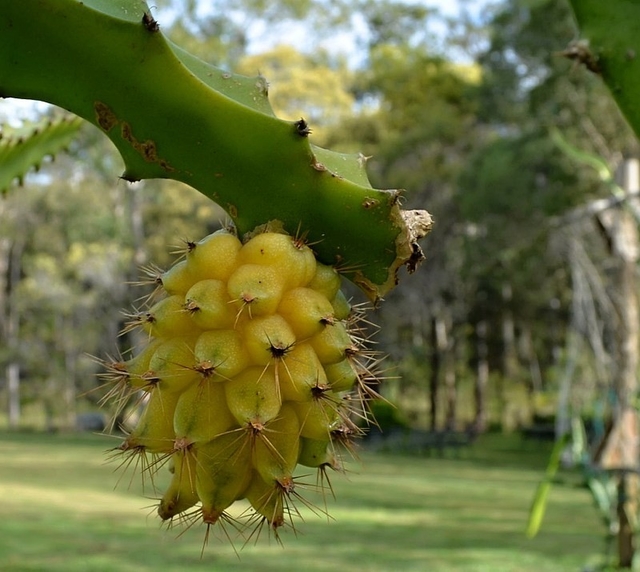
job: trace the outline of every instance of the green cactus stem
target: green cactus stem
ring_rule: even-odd
[[[580,38],[567,47],[563,54],[588,67],[591,71],[601,76],[636,135],[640,136],[640,107],[637,103],[640,99],[640,36],[637,30],[637,24],[640,20],[640,3],[633,1],[604,2],[600,0],[570,0],[580,31]]]
[[[29,124],[19,128],[4,128],[0,134],[0,193],[6,192],[16,178],[20,184],[25,176],[31,169],[38,169],[43,159],[48,156],[52,156],[69,145],[77,133],[82,123],[78,117],[67,116],[58,119]]]
[[[375,302],[396,285],[398,269],[405,264],[411,272],[423,256],[417,241],[429,231],[432,219],[426,211],[404,211],[400,209],[401,191],[374,190],[366,179],[363,156],[332,153],[309,144],[309,127],[304,120],[285,121],[275,117],[267,100],[267,84],[263,77],[251,78],[231,74],[203,62],[170,43],[162,33],[148,6],[140,0],[0,0],[0,96],[35,99],[58,105],[98,126],[116,146],[125,161],[124,179],[170,178],[186,183],[210,198],[226,210],[242,234],[268,222],[278,221],[288,233],[305,236],[322,262],[337,266]]]

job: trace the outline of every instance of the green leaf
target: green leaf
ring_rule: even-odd
[[[526,532],[527,538],[533,538],[538,534],[545,514],[552,482],[556,475],[560,465],[561,455],[570,438],[570,434],[568,433],[557,440],[552,451],[545,473],[545,477],[539,484],[530,509]]]
[[[559,130],[555,128],[551,130],[551,137],[555,144],[569,157],[575,160],[591,167],[597,172],[601,181],[608,183],[614,180],[614,176],[606,162],[601,157],[584,151],[571,144],[567,141]]]

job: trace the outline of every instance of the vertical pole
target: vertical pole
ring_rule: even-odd
[[[615,388],[618,401],[615,422],[620,425],[621,470],[618,488],[618,519],[619,523],[618,544],[619,568],[631,568],[635,550],[635,522],[638,511],[638,475],[636,471],[638,464],[638,423],[633,401],[638,389],[637,372],[639,357],[638,345],[640,332],[636,274],[639,255],[639,241],[637,223],[624,205],[615,214],[615,218],[609,228],[614,255],[619,261],[618,291],[614,299],[619,322],[617,330],[617,371],[615,381]],[[640,183],[640,168],[637,158],[624,161],[619,177],[620,183],[626,192],[637,191]]]

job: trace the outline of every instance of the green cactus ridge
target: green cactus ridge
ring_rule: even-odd
[[[278,221],[287,232],[305,236],[322,262],[340,267],[347,278],[359,285],[372,300],[378,300],[396,285],[398,268],[406,264],[411,272],[423,256],[416,241],[428,233],[432,220],[426,211],[402,211],[399,205],[400,191],[373,190],[366,176],[363,156],[334,153],[311,145],[305,120],[285,121],[275,117],[267,99],[267,83],[263,77],[250,78],[229,73],[203,62],[166,40],[146,4],[138,0],[20,0],[0,0],[0,96],[43,100],[58,105],[98,126],[113,142],[125,161],[124,179],[169,178],[186,183],[225,208],[241,234],[267,222]]]
[[[26,125],[18,129],[5,128],[0,135],[0,193],[8,190],[12,183],[16,178],[21,184],[25,175],[32,169],[38,169],[43,159],[48,156],[52,156],[69,145],[83,122],[78,118],[65,116],[61,118]]]

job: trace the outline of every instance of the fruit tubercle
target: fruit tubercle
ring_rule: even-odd
[[[351,437],[363,431],[353,418],[368,419],[367,401],[375,393],[367,384],[374,379],[379,360],[367,349],[365,328],[340,289],[341,277],[336,269],[318,262],[302,238],[263,228],[241,241],[234,233],[223,229],[197,242],[188,242],[184,260],[149,280],[158,286],[145,308],[130,316],[125,331],[141,327],[149,342],[129,360],[107,364],[117,415],[141,390],[148,397],[147,409],[118,449],[121,454],[172,460],[174,475],[158,506],[161,519],[202,520],[208,527],[229,518],[230,505],[246,497],[253,508],[248,523],[267,523],[274,532],[288,521],[286,510],[297,497],[295,470],[298,464],[317,468],[326,480],[328,469],[342,471],[342,452],[350,449]],[[141,467],[161,466],[157,461],[140,463]]]
[[[401,211],[399,191],[373,190],[366,176],[363,155],[347,155],[320,149],[310,143],[310,129],[304,120],[285,121],[275,117],[268,102],[266,80],[233,75],[199,60],[166,40],[145,1],[123,0],[113,4],[99,0],[0,0],[0,96],[36,99],[54,103],[93,123],[112,140],[125,161],[124,179],[169,178],[186,183],[218,203],[229,215],[242,234],[268,221],[280,220],[286,232],[303,234],[314,247],[321,263],[342,266],[345,276],[359,285],[373,302],[378,300],[396,285],[398,269],[405,264],[411,271],[423,256],[417,241],[430,231],[431,219],[426,211]]]

